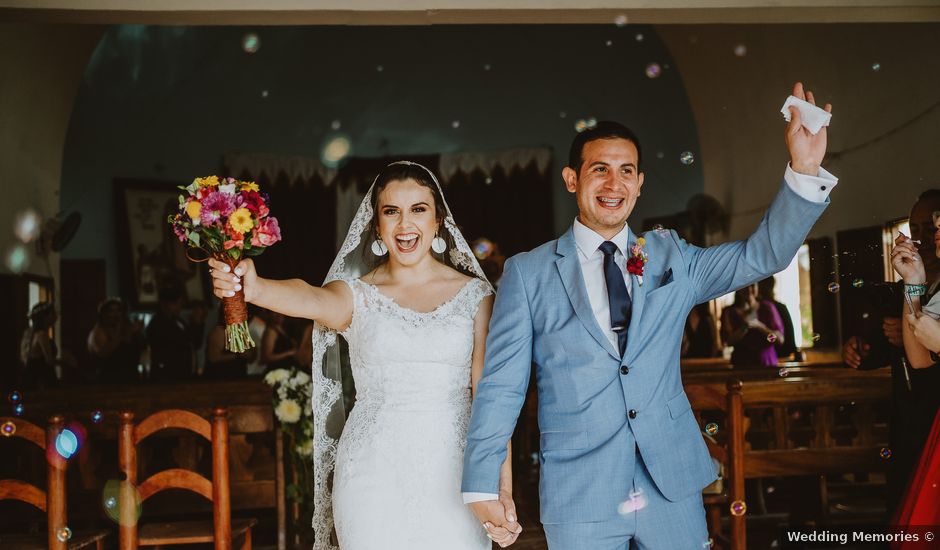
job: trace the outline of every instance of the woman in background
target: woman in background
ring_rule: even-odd
[[[19,386],[24,389],[41,389],[55,386],[59,383],[55,368],[58,363],[58,352],[55,342],[52,338],[51,329],[57,319],[57,313],[54,306],[51,302],[41,302],[34,305],[30,311],[29,318],[30,325],[24,333],[21,341],[20,352],[20,357],[24,367],[21,373]]]

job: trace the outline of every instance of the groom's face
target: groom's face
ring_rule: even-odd
[[[562,172],[568,191],[576,194],[580,222],[606,238],[610,238],[621,230],[634,207],[644,180],[643,174],[638,170],[638,154],[635,145],[629,140],[617,138],[595,140],[585,144],[582,150],[582,163],[579,173],[567,166]]]

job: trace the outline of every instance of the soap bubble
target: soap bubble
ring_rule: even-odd
[[[331,123],[331,129],[335,131],[335,130],[339,130],[341,127],[341,121],[339,120],[333,120]]]
[[[747,52],[747,47],[743,44],[739,44],[735,46],[734,51],[734,55],[738,57],[742,57],[746,56]]]
[[[643,42],[644,38],[644,35],[641,33],[637,33],[635,36],[635,40],[638,42]]]
[[[717,423],[710,423],[706,425],[705,430],[707,434],[713,436],[717,434],[719,429]]]
[[[660,76],[662,70],[661,67],[658,63],[653,62],[648,64],[645,69],[645,73],[648,78],[654,79]]]
[[[491,66],[489,63],[483,65],[483,69],[486,71],[490,71],[492,67]]]
[[[814,342],[818,342],[821,338],[821,335],[818,333],[813,333],[812,337],[812,341]]]
[[[840,290],[840,286],[839,284],[835,282],[831,282],[828,286],[828,291],[831,293],[836,293]]]
[[[41,228],[41,219],[38,213],[33,208],[29,208],[15,215],[14,222],[14,233],[18,239],[24,243],[29,243],[39,236]]]
[[[853,279],[852,284],[853,288],[860,288],[864,286],[864,280],[861,278],[860,278]]]
[[[451,127],[455,129],[459,128],[461,124],[459,120],[455,120],[451,122]]]
[[[766,491],[769,494],[773,494],[775,491],[775,487],[773,486],[767,486]]]
[[[730,512],[735,516],[741,516],[745,514],[747,510],[747,506],[745,502],[739,500],[733,502],[730,506]]]
[[[22,416],[25,412],[25,406],[21,403],[16,403],[13,407],[13,412],[15,416]]]
[[[17,243],[8,249],[5,260],[7,268],[12,272],[17,274],[21,273],[27,269],[30,263],[30,258],[27,249],[23,244]]]
[[[72,537],[72,530],[68,527],[63,527],[56,531],[56,538],[61,542],[65,542],[69,541]]]
[[[778,375],[781,377],[787,377],[789,373],[788,369],[784,368],[780,368],[778,371]]]
[[[567,114],[565,111],[560,111],[559,114],[559,118],[563,118],[562,119],[566,118]]]
[[[871,67],[872,71],[876,72],[880,71],[881,67],[880,63],[876,62],[874,63],[873,63]]]
[[[384,67],[381,65],[377,65],[376,67],[376,71],[378,72],[382,72],[384,71]]]
[[[103,418],[103,414],[101,410],[96,410],[91,413],[91,421],[96,424],[97,424],[101,422]]]
[[[16,424],[11,421],[5,421],[0,427],[0,435],[6,437],[10,437],[14,435],[16,431]]]
[[[584,131],[595,127],[597,123],[597,118],[591,117],[586,119],[579,119],[575,124],[575,130],[579,133]]]
[[[680,162],[684,165],[691,165],[694,161],[694,154],[689,151],[685,151],[680,154]]]
[[[12,390],[8,395],[8,399],[10,403],[14,403],[14,404],[19,402],[22,400],[22,396],[19,391],[15,390]]]
[[[55,447],[60,456],[66,459],[70,459],[78,449],[78,439],[74,432],[69,429],[64,429],[57,437],[55,443]]]
[[[766,338],[769,343],[775,343],[777,338],[775,334],[773,333],[768,333]]]
[[[629,495],[629,499],[621,503],[618,507],[618,513],[622,515],[626,515],[630,513],[635,512],[643,508],[647,505],[647,500],[642,490],[638,490],[636,491],[631,491]]]
[[[889,459],[891,458],[893,453],[892,452],[890,448],[882,448],[880,452],[880,455],[882,459]]]
[[[620,14],[615,17],[614,22],[617,27],[623,27],[627,25],[628,23],[628,19],[627,15],[623,14]]]
[[[260,47],[260,40],[259,36],[255,33],[248,33],[243,36],[242,41],[242,49],[247,53],[252,54],[258,51]]]
[[[658,151],[656,154],[657,159],[663,159],[665,155],[666,154],[662,151]]]
[[[327,141],[322,150],[321,155],[321,159],[324,165],[330,168],[338,168],[351,152],[351,142],[346,136],[339,135],[333,137]]]
[[[267,98],[269,95],[269,91],[265,89],[266,90],[262,90],[261,95],[262,98]]]
[[[102,495],[102,506],[106,515],[113,521],[121,525],[130,526],[137,522],[141,514],[141,499],[138,489],[131,483],[127,481],[110,480],[105,483]],[[126,517],[122,518],[121,513],[122,503],[127,503]]]

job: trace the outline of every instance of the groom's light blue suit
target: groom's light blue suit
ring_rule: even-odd
[[[587,295],[572,229],[558,239],[507,260],[490,323],[483,377],[477,386],[465,455],[462,489],[464,493],[498,493],[498,475],[527,390],[532,363],[536,366],[540,433],[540,491],[541,519],[548,533],[551,524],[590,524],[597,527],[584,532],[594,533],[612,521],[622,521],[617,506],[627,500],[641,473],[663,503],[691,501],[703,528],[695,540],[706,541],[700,491],[717,477],[682,384],[679,363],[681,337],[687,315],[693,306],[753,283],[785,268],[828,203],[806,200],[785,183],[754,233],[748,239],[705,248],[690,245],[671,231],[651,231],[645,235],[648,257],[642,283],[633,275],[631,290],[633,304],[627,346],[622,358],[598,325]],[[641,548],[672,548],[668,531],[659,543],[648,534]],[[583,539],[575,546],[559,543],[551,548],[608,548]],[[667,532],[672,524],[669,516],[658,518]]]

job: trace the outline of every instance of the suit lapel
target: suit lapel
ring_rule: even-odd
[[[597,342],[615,359],[620,360],[620,356],[598,325],[586,291],[573,232],[570,228],[558,241],[556,252],[562,256],[555,261],[558,270],[571,304],[579,319],[585,328]]]
[[[632,307],[630,324],[628,330],[628,338],[627,345],[624,355],[624,361],[632,360],[631,354],[631,350],[636,348],[637,344],[637,337],[639,334],[640,319],[643,311],[647,286],[640,285],[637,276],[630,274],[629,281],[631,285],[631,291]],[[644,272],[647,276],[644,280],[648,285],[651,281],[649,268],[652,261],[652,256],[644,267]],[[630,238],[629,247],[632,247],[636,242],[636,235],[630,230]],[[628,248],[628,259],[630,253]]]

